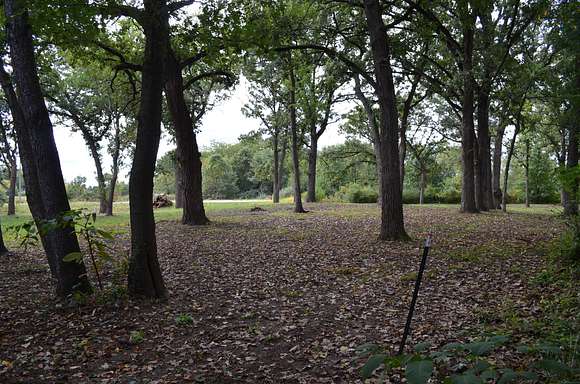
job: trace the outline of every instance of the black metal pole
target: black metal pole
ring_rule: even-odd
[[[424,270],[425,270],[428,253],[431,246],[432,237],[429,233],[425,241],[422,258],[413,293],[411,304],[409,310],[403,335],[400,345],[398,354],[400,355],[403,354],[407,338],[410,332],[411,323],[414,312],[415,307],[422,278]]]

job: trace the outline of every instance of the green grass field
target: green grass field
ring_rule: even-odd
[[[124,230],[128,229],[129,219],[129,205],[127,201],[115,202],[114,211],[114,216],[110,217],[102,216],[98,217],[97,222],[99,226],[111,230]],[[206,211],[211,218],[212,213],[230,210],[246,210],[256,206],[267,207],[272,205],[271,200],[250,200],[248,201],[241,200],[237,201],[209,201],[205,203]],[[12,216],[7,216],[5,212],[6,206],[1,208],[0,219],[1,225],[5,234],[5,238],[9,240],[12,236],[6,230],[10,227],[31,220],[31,216],[27,205],[23,199],[16,206],[16,215]],[[533,205],[528,209],[522,204],[514,204],[508,206],[508,211],[511,212],[535,214],[557,214],[561,213],[561,207],[553,205]],[[163,208],[155,210],[156,221],[169,220],[179,220],[181,216],[181,209],[173,208]],[[70,208],[77,209],[85,209],[90,212],[98,210],[98,202],[80,201],[73,201]],[[448,204],[426,204],[422,207],[443,208],[458,208],[458,205]],[[290,209],[292,202],[289,198],[282,201],[281,206],[286,206]],[[358,204],[343,204],[346,206]],[[420,206],[418,205],[408,205],[411,206]]]

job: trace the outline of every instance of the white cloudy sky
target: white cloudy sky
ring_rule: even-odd
[[[236,89],[232,92],[231,97],[209,112],[204,118],[202,130],[197,136],[199,144],[202,148],[209,145],[213,142],[235,143],[240,135],[258,128],[259,121],[245,117],[241,111],[242,106],[248,102],[247,82],[242,78]],[[54,133],[59,152],[63,174],[66,182],[70,181],[77,176],[83,176],[87,178],[87,184],[96,185],[94,163],[87,150],[80,134],[71,132],[64,126],[54,126]],[[320,140],[320,147],[343,142],[344,138],[338,133],[338,124],[330,125]],[[158,158],[174,147],[166,137],[162,137]],[[110,168],[110,159],[104,154],[105,170]],[[125,165],[121,175],[125,178],[130,165]],[[342,106],[340,113],[344,110],[346,106]]]

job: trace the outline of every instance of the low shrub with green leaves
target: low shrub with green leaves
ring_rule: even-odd
[[[344,186],[340,187],[339,191],[335,194],[335,199],[345,202],[352,203],[376,203],[378,198],[378,189],[370,186],[365,186],[352,183]]]
[[[577,366],[577,352],[566,353],[567,349],[551,343],[541,343],[532,347],[526,346],[508,346],[509,337],[504,335],[496,335],[477,341],[466,343],[457,342],[446,344],[438,350],[432,350],[429,343],[420,343],[415,346],[414,353],[392,356],[382,351],[378,345],[366,344],[358,348],[358,358],[368,358],[361,370],[361,376],[365,379],[372,377],[377,369],[383,368],[378,381],[382,382],[393,374],[403,374],[409,384],[426,384],[430,382],[449,384],[478,384],[491,383],[502,384],[523,382],[538,383],[577,383],[580,374],[580,370]],[[527,362],[531,356],[534,360],[527,369],[513,369],[509,367],[500,367],[496,365],[496,358],[490,355],[499,348],[508,348],[513,347],[516,352],[525,356]]]

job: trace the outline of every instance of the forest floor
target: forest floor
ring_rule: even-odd
[[[514,332],[514,316],[522,324],[542,317],[543,303],[554,292],[533,282],[546,269],[546,245],[560,235],[563,225],[550,208],[504,214],[497,212],[474,215],[460,214],[457,207],[405,207],[405,224],[413,242],[379,242],[379,210],[375,205],[311,204],[309,214],[293,214],[289,205],[265,206],[265,211],[251,212],[247,208],[227,209],[213,212],[211,225],[196,228],[183,226],[174,221],[158,221],[157,229],[159,257],[170,299],[162,303],[128,300],[123,294],[119,270],[123,263],[106,269],[107,290],[82,306],[68,307],[54,299],[47,265],[41,250],[18,251],[0,264],[0,383],[239,383],[361,383],[360,368],[364,361],[354,361],[356,347],[368,342],[377,343],[394,352],[401,336],[420,257],[419,243],[431,231],[434,241],[415,314],[410,345],[426,340],[437,346],[453,341],[467,340],[487,330]],[[127,255],[129,247],[127,232],[118,234],[115,246],[119,255]]]

